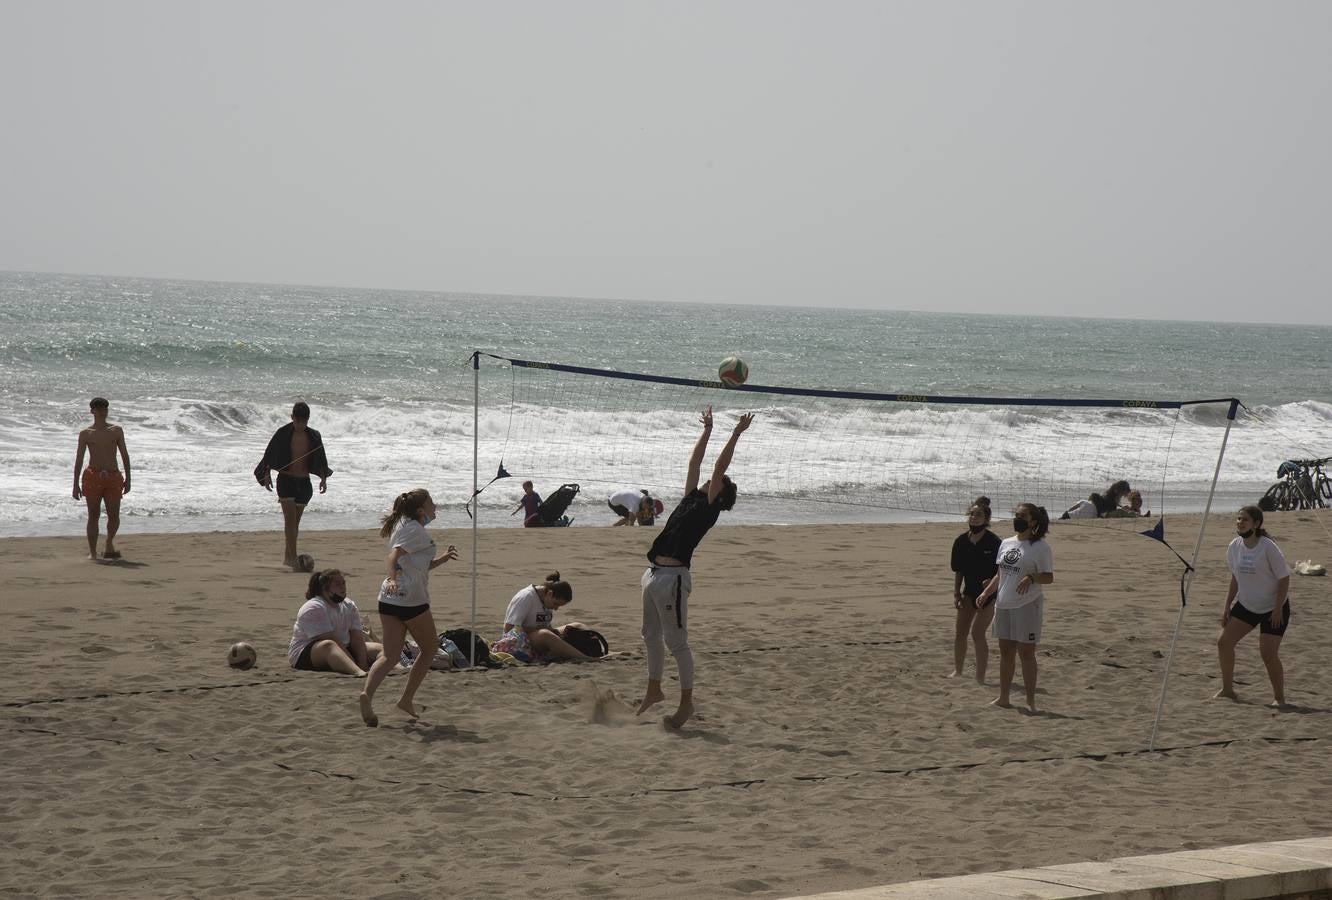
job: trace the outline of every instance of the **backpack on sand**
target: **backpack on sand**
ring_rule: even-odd
[[[595,658],[604,657],[609,651],[607,642],[601,634],[594,630],[581,628],[573,625],[567,625],[563,631],[563,638],[565,642],[587,656]]]

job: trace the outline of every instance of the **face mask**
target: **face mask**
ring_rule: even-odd
[[[335,604],[339,604],[346,599],[346,595],[334,594],[329,594],[329,600]]]
[[[434,521],[436,517],[433,515],[425,514],[423,518],[423,525],[428,525]]]
[[[1016,533],[1021,533],[1027,531],[1030,526],[1029,521],[1023,517],[1014,517],[1013,522],[1013,528]]]
[[[1246,531],[1242,531],[1238,532],[1239,537],[1247,539],[1254,534],[1254,530],[1252,528]]]
[[[984,524],[977,525],[973,524],[969,524],[968,526],[970,533],[975,534],[979,533],[985,530],[987,526]]]

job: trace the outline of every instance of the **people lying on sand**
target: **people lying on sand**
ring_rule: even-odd
[[[1106,518],[1127,517],[1141,517],[1150,516],[1150,510],[1143,510],[1143,499],[1139,490],[1131,490],[1127,496],[1129,506],[1121,506],[1104,514]]]

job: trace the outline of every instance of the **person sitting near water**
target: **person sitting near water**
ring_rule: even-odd
[[[612,494],[608,500],[608,507],[620,517],[612,526],[639,525],[653,525],[656,517],[663,511],[664,506],[660,500],[652,498],[647,490],[636,491],[631,488],[625,488]]]
[[[510,601],[505,614],[502,637],[492,645],[492,650],[508,653],[521,661],[542,662],[563,660],[586,661],[593,659],[570,645],[563,638],[563,630],[571,625],[580,628],[586,627],[579,623],[569,623],[558,628],[552,626],[555,612],[572,601],[572,589],[570,584],[562,580],[558,571],[547,576],[544,585],[531,584],[516,593]]]
[[[1104,494],[1094,492],[1085,500],[1080,500],[1059,516],[1061,520],[1100,518],[1119,508],[1120,499],[1131,492],[1130,484],[1123,479],[1112,484]]]
[[[510,515],[514,515],[519,509],[525,510],[524,527],[534,527],[540,524],[538,510],[542,502],[541,496],[534,491],[533,482],[529,480],[522,483],[524,493],[517,505]]]
[[[1120,507],[1105,513],[1105,518],[1124,517],[1141,517],[1150,516],[1150,510],[1142,510],[1143,500],[1141,493],[1137,490],[1131,490],[1128,495],[1129,505],[1125,507]]]
[[[309,671],[329,671],[361,677],[366,677],[368,666],[382,653],[382,645],[365,641],[359,610],[346,595],[346,582],[343,573],[336,569],[326,569],[312,575],[307,586],[305,603],[301,606],[294,624],[289,649],[289,661],[293,669]]]

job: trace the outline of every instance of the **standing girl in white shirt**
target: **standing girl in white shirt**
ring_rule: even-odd
[[[1282,553],[1263,528],[1263,512],[1258,506],[1244,506],[1239,510],[1236,520],[1237,536],[1227,548],[1227,562],[1231,577],[1221,620],[1222,630],[1217,643],[1223,685],[1214,697],[1237,700],[1233,682],[1236,644],[1256,626],[1260,628],[1259,650],[1273,688],[1273,700],[1268,706],[1280,708],[1285,706],[1284,673],[1279,656],[1279,646],[1289,623],[1291,612],[1288,594],[1291,573]]]
[[[1036,650],[1042,631],[1044,596],[1042,586],[1053,583],[1053,557],[1049,544],[1044,539],[1049,527],[1049,518],[1045,508],[1023,502],[1014,512],[1013,527],[1015,534],[1001,543],[997,555],[997,571],[976,600],[978,609],[983,608],[991,595],[997,595],[993,632],[1000,645],[1000,694],[991,704],[1007,708],[1011,706],[1009,695],[1015,671],[1016,657],[1020,657],[1028,711],[1037,713],[1036,700],[1037,665]]]
[[[381,536],[389,538],[390,551],[387,558],[387,575],[380,589],[379,608],[383,634],[383,652],[370,668],[364,689],[359,698],[360,713],[366,725],[373,727],[379,723],[372,704],[374,693],[387,674],[399,661],[409,632],[420,649],[411,669],[398,708],[414,719],[417,715],[412,699],[428,672],[438,646],[435,624],[430,609],[428,586],[429,571],[457,557],[456,548],[451,545],[438,557],[433,556],[436,546],[425,527],[436,517],[436,507],[429,493],[422,488],[398,495],[391,510],[382,520]]]

